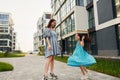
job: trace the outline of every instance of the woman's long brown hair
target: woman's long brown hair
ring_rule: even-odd
[[[54,19],[50,19],[49,24],[48,22],[47,28],[50,28],[52,22],[57,21]]]

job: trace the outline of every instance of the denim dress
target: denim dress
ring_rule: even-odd
[[[48,37],[50,41],[51,49],[52,50],[48,50],[48,46],[47,41],[45,45],[45,51],[44,49],[45,53],[45,57],[53,56],[56,55],[60,55],[61,53],[61,51],[57,41],[58,38],[56,33],[55,30],[51,30],[48,28],[46,28],[43,33],[43,37],[45,38]]]

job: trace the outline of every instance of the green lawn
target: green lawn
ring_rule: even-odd
[[[0,72],[5,71],[12,71],[13,70],[13,66],[12,65],[8,63],[0,62]]]
[[[9,57],[24,57],[26,55],[23,53],[10,53],[4,54],[6,53],[0,53],[0,58]]]
[[[100,58],[96,58],[97,63],[91,66],[87,67],[88,69],[96,71],[110,75],[115,76],[120,78],[120,60],[114,59],[106,59]],[[62,62],[67,63],[67,61],[68,57],[65,57],[61,58],[60,56],[56,56],[55,59]]]

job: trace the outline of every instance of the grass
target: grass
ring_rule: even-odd
[[[87,67],[88,69],[92,70],[103,73],[110,75],[115,76],[120,78],[120,60],[116,59],[108,59],[100,58],[96,58],[97,63],[91,66]],[[61,58],[60,56],[56,56],[55,59],[62,62],[67,63],[68,57],[65,57]]]
[[[0,53],[0,58],[2,58],[9,57],[7,58],[14,57],[24,57],[25,55],[25,53],[10,53],[4,54],[6,53]]]
[[[61,57],[62,56],[57,56],[54,58],[58,61],[62,61],[61,62],[67,63],[68,57],[67,56]]]
[[[0,62],[0,72],[7,71],[12,71],[13,70],[13,66],[12,65],[8,63]]]
[[[100,72],[114,76],[119,77],[120,79],[120,60],[114,59],[108,59],[100,58],[95,59],[97,60],[97,63],[93,65],[88,67],[88,69],[94,70]]]

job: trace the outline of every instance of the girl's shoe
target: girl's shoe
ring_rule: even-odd
[[[49,79],[47,75],[46,77],[45,74],[42,79],[43,80],[48,80]]]
[[[54,79],[58,79],[57,75],[53,74],[55,73],[50,73],[50,78]]]
[[[89,80],[88,76],[84,75],[86,76],[81,77],[81,79],[79,80]]]

